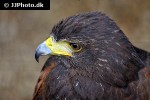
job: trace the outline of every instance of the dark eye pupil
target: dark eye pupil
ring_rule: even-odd
[[[73,49],[74,48],[78,48],[78,45],[76,44],[72,44]]]
[[[73,49],[80,49],[79,45],[75,43],[70,43],[70,45],[71,45]]]

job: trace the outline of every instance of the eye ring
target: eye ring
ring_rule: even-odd
[[[76,52],[80,51],[82,48],[80,44],[76,43],[69,43],[72,49]]]

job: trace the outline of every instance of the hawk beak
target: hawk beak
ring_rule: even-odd
[[[56,42],[52,36],[50,37],[45,41],[38,46],[35,53],[35,58],[38,63],[39,61],[39,57],[43,55],[59,55],[68,56],[72,56],[72,49],[71,49],[69,44],[67,42],[63,41]]]
[[[39,61],[39,57],[43,55],[49,55],[52,51],[47,47],[45,42],[41,43],[37,48],[35,54],[35,58],[38,63]]]

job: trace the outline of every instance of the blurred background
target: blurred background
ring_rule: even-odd
[[[32,96],[36,82],[40,73],[40,71],[47,57],[41,57],[40,62],[41,63],[37,63],[34,58],[35,50],[39,43],[45,40],[49,35],[53,26],[60,20],[72,15],[82,13],[94,11],[100,11],[104,13],[113,19],[123,31],[132,43],[136,46],[148,51],[150,51],[150,0],[92,0],[51,0],[51,10],[39,11],[0,11],[0,100],[31,100]]]

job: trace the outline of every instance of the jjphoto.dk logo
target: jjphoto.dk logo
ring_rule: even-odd
[[[4,7],[6,8],[10,7],[14,8],[12,7],[44,7],[44,4],[40,2],[36,3],[38,4],[27,3],[25,4],[21,2],[19,3],[9,3],[11,4],[7,3],[4,3]]]
[[[20,1],[16,0],[1,0],[0,3],[0,10],[50,10],[50,0],[18,0]]]

